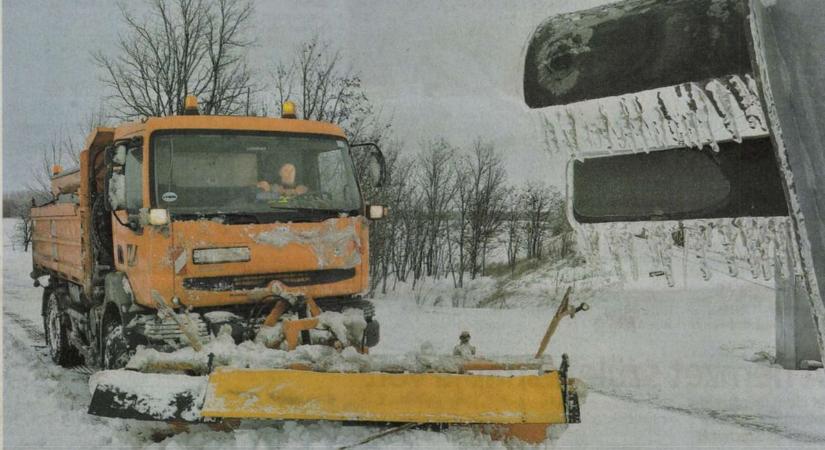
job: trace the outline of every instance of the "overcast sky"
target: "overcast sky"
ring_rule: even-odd
[[[456,145],[468,145],[477,136],[493,141],[506,156],[507,167],[513,181],[523,178],[543,180],[559,186],[563,185],[563,157],[550,157],[543,149],[534,114],[527,109],[522,99],[521,78],[524,47],[535,28],[549,16],[606,2],[602,0],[443,1],[439,0],[289,1],[257,0],[252,33],[258,40],[249,60],[263,82],[270,80],[266,75],[278,60],[289,56],[297,45],[315,33],[339,46],[352,67],[359,71],[370,98],[392,119],[395,136],[405,143],[405,152],[416,152],[420,140],[441,136]],[[119,31],[120,15],[116,2],[108,0],[2,0],[3,61],[3,189],[22,189],[40,152],[60,130],[77,131],[84,116],[97,109],[103,94],[97,69],[91,61],[90,51],[112,51]],[[142,0],[128,1],[129,9],[140,11]]]

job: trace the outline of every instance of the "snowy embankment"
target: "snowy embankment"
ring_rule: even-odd
[[[592,309],[562,323],[548,350],[558,362],[563,351],[571,356],[573,375],[589,384],[590,394],[582,409],[582,424],[570,426],[554,445],[615,447],[722,446],[788,448],[808,445],[825,446],[825,373],[785,371],[762,361],[751,362],[755,355],[773,354],[773,290],[746,280],[718,276],[705,283],[698,274],[669,289],[662,277],[646,277],[623,284],[595,283],[583,295],[574,294],[574,304],[586,297]],[[355,443],[381,429],[373,426],[343,426],[337,423],[243,422],[240,428],[229,433],[214,431],[203,425],[192,427],[189,433],[172,434],[165,424],[98,418],[85,414],[89,399],[86,372],[54,367],[44,347],[39,311],[41,290],[30,286],[30,255],[13,249],[9,240],[4,241],[4,343],[4,448],[41,447],[83,448],[108,446],[162,448],[212,447],[216,448],[333,447]],[[508,296],[533,300],[530,307],[514,309],[452,308],[449,300],[431,306],[437,296],[448,299],[455,294],[442,286],[428,286],[426,306],[416,305],[416,291],[405,289],[376,300],[377,316],[382,325],[382,341],[373,353],[380,355],[405,354],[429,342],[436,352],[448,353],[456,343],[461,330],[470,331],[473,343],[483,355],[533,354],[556,306],[555,279],[549,271],[542,269],[507,282]],[[503,446],[469,428],[457,427],[445,431],[409,430],[372,442],[364,447],[474,448]],[[486,290],[497,283],[488,279]]]

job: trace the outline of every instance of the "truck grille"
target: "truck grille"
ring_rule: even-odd
[[[188,278],[183,279],[183,288],[191,290],[225,291],[242,290],[247,290],[267,287],[274,279],[290,287],[333,283],[355,277],[355,268],[350,269],[333,269],[314,271],[290,272],[248,275]]]
[[[167,317],[161,320],[154,316],[147,316],[144,323],[143,334],[149,339],[155,341],[172,341],[177,343],[181,342],[185,339],[179,325],[171,317]],[[199,337],[202,342],[208,341],[210,336],[206,323],[202,319],[199,314],[189,314],[188,317],[198,332]]]

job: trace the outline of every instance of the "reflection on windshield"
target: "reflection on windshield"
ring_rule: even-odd
[[[346,142],[336,138],[311,135],[189,132],[155,134],[152,141],[156,205],[179,214],[233,212],[258,213],[300,209],[317,209],[349,212],[360,208],[360,199]]]

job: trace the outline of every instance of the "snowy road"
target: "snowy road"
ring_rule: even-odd
[[[655,284],[663,281],[655,279],[602,290],[589,300],[593,310],[563,324],[549,349],[556,359],[563,350],[571,355],[574,375],[592,386],[583,410],[582,424],[568,427],[554,447],[649,448],[678,447],[825,448],[825,374],[821,372],[789,372],[749,360],[756,352],[773,352],[773,303],[770,289],[737,280],[721,279],[669,290]],[[205,426],[194,426],[189,433],[171,434],[168,425],[92,417],[85,413],[90,397],[87,386],[88,375],[81,369],[68,370],[53,366],[44,347],[39,307],[41,290],[31,287],[29,255],[17,252],[5,241],[3,309],[4,391],[4,448],[273,448],[328,448],[354,443],[378,431],[376,427],[345,426],[335,423],[245,423],[232,433],[213,431]],[[501,310],[418,307],[409,294],[377,302],[384,337],[377,352],[388,353],[415,351],[426,339],[439,351],[449,351],[461,330],[469,329],[480,352],[490,354],[532,353],[552,313],[552,307]],[[470,448],[503,446],[470,429],[458,427],[444,432],[410,429],[364,447]]]

